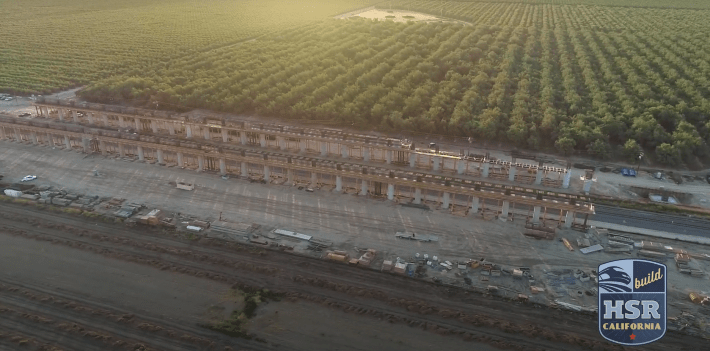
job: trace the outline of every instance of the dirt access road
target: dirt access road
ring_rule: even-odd
[[[408,332],[414,335],[426,335],[443,340],[472,340],[472,346],[480,342],[494,347],[521,350],[624,349],[601,341],[597,329],[595,316],[570,313],[538,306],[512,303],[500,297],[486,296],[399,276],[345,266],[315,259],[214,240],[189,241],[169,233],[131,229],[118,224],[106,224],[1,202],[0,209],[0,236],[5,240],[17,240],[2,246],[4,257],[10,251],[25,252],[19,256],[42,257],[71,257],[78,262],[84,261],[98,272],[111,263],[126,261],[138,263],[152,275],[158,269],[174,278],[177,284],[191,284],[182,278],[209,280],[225,285],[265,287],[281,294],[290,302],[270,303],[256,312],[267,316],[275,310],[292,309],[292,303],[298,301],[316,303],[322,308],[338,309],[351,313],[344,320],[370,319],[374,326],[381,323],[412,327],[397,330],[405,340]],[[97,291],[87,296],[85,280],[96,279],[91,275],[84,275],[81,266],[69,266],[52,272],[59,281],[75,281],[63,290],[53,290],[51,280],[41,289],[35,284],[46,271],[38,269],[22,271],[22,266],[14,268],[13,281],[2,281],[0,300],[4,313],[25,324],[0,325],[1,333],[25,335],[29,339],[47,342],[49,332],[67,336],[75,323],[85,330],[73,333],[83,337],[57,338],[65,349],[74,349],[72,342],[103,343],[119,339],[137,343],[146,337],[137,330],[142,325],[157,341],[144,341],[148,349],[172,349],[182,331],[197,340],[209,338],[219,349],[230,344],[249,344],[251,340],[229,339],[197,327],[186,317],[174,320],[180,313],[160,317],[158,310],[171,310],[171,299],[148,297],[158,302],[154,308],[143,303],[143,308],[119,303],[124,300]],[[678,349],[697,350],[706,345],[704,340],[668,332],[663,342],[648,346],[648,350]],[[69,321],[55,310],[54,305],[71,306],[70,299],[76,304],[101,305],[102,312],[93,312],[100,307],[73,308],[82,316],[80,323]],[[286,345],[287,338],[279,338],[279,349],[310,349],[310,345]],[[267,349],[275,347],[275,340],[264,343],[252,342],[249,349]],[[128,313],[142,322],[123,326],[119,320]],[[334,323],[331,333],[346,333],[347,329]],[[182,347],[209,348],[197,341]],[[184,305],[186,301],[174,300],[173,310]],[[125,284],[117,280],[115,290],[126,289]],[[260,334],[266,337],[276,334],[272,329]],[[279,328],[296,328],[282,321]],[[11,344],[8,338],[0,338],[0,343]],[[319,340],[315,335],[303,342]],[[191,306],[193,315],[200,308]],[[86,330],[96,333],[84,337]],[[303,332],[318,332],[318,327]],[[141,289],[138,283],[129,289]],[[550,319],[564,322],[550,324]],[[175,288],[166,283],[165,290]],[[258,326],[253,332],[259,336]]]

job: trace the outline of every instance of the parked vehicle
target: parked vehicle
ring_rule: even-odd
[[[21,181],[22,182],[26,182],[31,181],[36,179],[38,177],[35,175],[28,175],[24,177]]]

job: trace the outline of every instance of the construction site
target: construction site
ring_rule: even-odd
[[[40,325],[50,334],[68,337],[64,347],[79,346],[83,350],[126,349],[295,349],[297,345],[313,345],[313,350],[382,348],[402,350],[429,345],[433,347],[530,350],[627,349],[601,340],[596,329],[598,264],[616,259],[640,257],[668,265],[668,332],[661,343],[646,345],[646,349],[702,349],[710,336],[710,291],[708,281],[710,250],[702,243],[647,235],[594,221],[594,173],[530,154],[513,153],[508,161],[472,150],[444,150],[434,143],[423,145],[383,135],[355,133],[329,128],[308,128],[215,115],[183,114],[38,98],[32,119],[0,115],[1,225],[3,245],[19,248],[6,259],[21,262],[29,277],[18,281],[19,267],[0,277],[0,295],[13,302],[1,310],[9,316],[0,328]],[[37,260],[69,271],[85,264],[126,271],[161,284],[132,305],[111,305],[77,293],[105,280],[105,274],[94,268],[74,281],[46,281],[43,276],[52,276],[26,257],[32,252],[43,252]],[[126,277],[126,287],[106,294],[133,296],[146,287]],[[68,304],[75,324],[54,322]],[[22,340],[39,345],[52,345],[51,338],[31,335]],[[162,292],[175,299],[151,306],[149,300]],[[63,250],[77,259],[59,262],[52,250]],[[41,300],[46,306],[31,313],[31,300]],[[317,322],[303,316],[304,309],[321,317]],[[232,321],[233,311],[244,311],[245,318]],[[92,313],[94,323],[76,327]],[[0,344],[16,345],[20,342],[0,338]],[[184,312],[164,312],[180,304]],[[37,179],[19,182],[28,173]]]

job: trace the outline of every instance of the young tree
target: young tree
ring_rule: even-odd
[[[656,156],[658,161],[662,163],[667,165],[674,166],[679,164],[681,160],[681,156],[679,151],[672,145],[667,143],[664,143],[656,147]]]

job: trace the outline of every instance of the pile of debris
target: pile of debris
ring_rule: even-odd
[[[540,240],[541,239],[550,240],[554,239],[556,233],[547,231],[531,229],[526,229],[524,233],[522,233],[526,236],[536,239]]]
[[[700,277],[704,276],[704,271],[691,266],[691,259],[689,255],[684,253],[679,253],[675,255],[675,261],[680,273],[687,274],[696,277]]]

